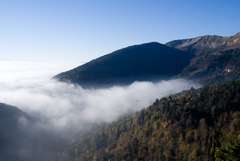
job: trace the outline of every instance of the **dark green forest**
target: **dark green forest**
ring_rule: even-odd
[[[85,137],[81,137],[78,142],[73,144],[70,149],[71,160],[76,161],[166,161],[204,161],[208,160],[213,161],[239,161],[240,147],[240,82],[236,81],[222,85],[216,85],[182,92],[178,94],[157,100],[154,104],[132,116],[127,116],[115,122],[110,125],[106,125],[88,133]]]

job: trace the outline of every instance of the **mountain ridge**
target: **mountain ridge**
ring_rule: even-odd
[[[213,35],[201,36],[199,37],[180,40],[169,41],[166,45],[177,48],[184,51],[192,53],[194,55],[190,63],[179,75],[179,77],[183,77],[187,79],[191,79],[199,81],[203,84],[224,83],[225,81],[238,80],[240,79],[239,75],[240,75],[239,71],[240,63],[240,32],[232,36],[224,36],[226,37]]]
[[[235,35],[229,36],[207,35],[193,38],[170,41],[164,45],[157,42],[153,42],[135,45],[120,49],[108,54],[95,59],[71,70],[59,74],[54,77],[54,79],[79,84],[84,87],[90,87],[120,85],[130,84],[135,81],[156,81],[162,79],[167,79],[177,77],[188,79],[196,80],[203,84],[220,83],[226,80],[230,81],[237,77],[238,73],[238,69],[240,59],[238,50],[240,47],[240,33],[236,33]],[[228,57],[232,51],[231,59],[222,60],[223,57]],[[223,67],[220,61],[217,63],[220,59],[224,65]]]
[[[172,47],[182,50],[186,51],[190,51],[194,52],[196,50],[201,50],[196,53],[199,53],[208,50],[212,51],[215,50],[229,49],[233,48],[240,47],[240,33],[237,33],[231,36],[227,36],[211,35],[207,35],[190,38],[184,39],[174,40],[166,43],[166,45]]]
[[[117,50],[109,54],[100,57],[80,66],[69,71],[58,74],[53,78],[63,81],[68,81],[82,85],[91,84],[89,85],[116,84],[121,84],[129,83],[133,82],[137,80],[147,80],[158,79],[161,77],[169,77],[174,76],[182,70],[189,63],[192,56],[191,55],[177,49],[168,47],[162,44],[156,42],[152,42],[143,44],[130,46],[122,49]]]

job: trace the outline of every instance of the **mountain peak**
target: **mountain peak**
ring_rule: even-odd
[[[235,34],[234,37],[240,37],[240,32],[239,32]]]
[[[220,49],[225,48],[229,48],[236,47],[240,46],[240,33],[238,33],[232,36],[226,37],[215,35],[206,35],[198,37],[186,39],[178,40],[171,41],[165,44],[171,47],[177,48],[177,49],[189,51],[189,50],[194,51],[200,51],[200,52],[204,51]]]
[[[58,80],[67,81],[79,84],[85,86],[94,86],[123,84],[127,84],[131,83],[135,81],[159,79],[159,77],[170,77],[175,75],[181,72],[185,66],[189,64],[192,55],[184,52],[177,49],[166,46],[157,42],[149,42],[151,43],[146,43],[127,47],[122,49],[117,50],[109,54],[102,56],[72,70],[65,72],[55,76]]]
[[[160,43],[156,41],[151,41],[153,42],[144,43],[144,44],[149,45],[160,45]],[[140,45],[141,45],[141,44],[140,43]],[[143,45],[143,44],[142,44],[142,45]]]

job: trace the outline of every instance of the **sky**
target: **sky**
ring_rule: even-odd
[[[55,62],[67,62],[74,65],[83,63],[97,57],[108,53],[126,46],[154,41],[164,43],[171,40],[209,34],[216,34],[225,36],[232,35],[240,31],[240,24],[239,15],[240,1],[238,0],[153,0],[86,0],[0,0],[0,60],[10,60]]]

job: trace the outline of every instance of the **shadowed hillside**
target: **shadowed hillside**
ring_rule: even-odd
[[[23,142],[22,138],[27,136],[23,128],[24,126],[25,121],[27,121],[28,117],[25,113],[15,107],[0,103],[0,153],[0,160],[6,160],[15,161],[20,160],[21,152],[21,146],[24,141]]]
[[[82,85],[95,85],[118,84],[122,84],[131,83],[137,80],[152,80],[162,78],[168,78],[174,76],[182,71],[182,69],[188,65],[191,58],[191,54],[186,53],[177,49],[171,48],[161,44],[153,42],[154,43],[150,43],[132,46],[122,49],[118,50],[114,52],[91,61],[83,65],[69,71],[60,74],[54,77],[63,81],[68,81]]]
[[[57,157],[59,152],[63,149],[65,144],[65,140],[58,135],[56,135],[53,131],[49,131],[48,129],[41,128],[36,120],[31,117],[16,107],[0,103],[0,161],[54,161]]]

